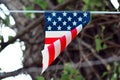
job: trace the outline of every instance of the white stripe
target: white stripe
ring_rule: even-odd
[[[69,43],[70,43],[72,39],[72,35],[70,31],[69,32],[68,31],[66,35],[65,33],[66,41],[66,47],[67,47]]]
[[[45,44],[44,47],[44,49],[48,47],[50,44]]]
[[[53,37],[51,38],[61,37],[71,31],[46,31],[45,34],[47,35],[44,35],[48,38],[50,38]]]
[[[42,55],[43,59],[42,62],[43,66],[42,70],[41,74],[42,73],[47,69],[49,61],[49,55],[48,48],[44,48],[44,50],[42,50]]]
[[[70,31],[69,31],[65,34],[66,38],[66,48],[68,45],[72,40],[72,35]],[[79,34],[79,33],[82,29],[82,24],[76,27],[77,31],[77,34]]]
[[[77,31],[77,34],[79,34],[83,27],[81,23],[80,25],[76,27]]]
[[[56,56],[57,58],[60,53],[61,49],[61,45],[60,40],[58,40],[54,42],[55,51],[55,55],[54,59],[56,59]]]

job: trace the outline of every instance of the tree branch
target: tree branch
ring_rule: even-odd
[[[32,73],[37,73],[35,72],[41,73],[41,68],[39,67],[31,67],[27,68],[21,68],[17,70],[10,72],[1,72],[0,75],[0,79],[2,79],[8,77],[16,76],[23,73],[24,74],[29,73],[27,74]],[[86,61],[82,63],[81,62],[75,63],[70,64],[71,67],[76,69],[77,68],[88,67],[98,65],[104,64],[99,60],[95,60],[97,61],[87,61],[86,63]],[[115,57],[110,57],[106,59],[102,59],[105,61],[106,61],[107,65],[109,63],[115,62],[119,62],[120,60],[120,55],[119,57],[113,56]],[[47,70],[48,71],[54,71],[55,69],[60,70],[64,69],[64,65],[54,65],[50,66]]]
[[[98,59],[103,63],[106,68],[107,65],[105,60],[104,62],[104,58],[103,60],[99,55],[98,56],[96,52],[92,47],[92,46],[86,43],[79,38],[80,44],[84,46],[90,50],[94,56]]]
[[[48,5],[49,9],[53,9],[55,6],[55,4],[54,6],[50,0],[46,0],[46,1]]]
[[[15,37],[11,39],[7,42],[3,43],[6,44],[0,48],[0,52],[6,47],[10,44],[14,42],[19,38],[28,32],[32,29],[36,27],[38,25],[44,20],[44,16],[42,15],[41,17],[37,19],[27,26],[27,28],[19,32]],[[75,0],[68,0],[62,4],[59,5],[54,8],[53,10],[60,10],[67,6],[69,4],[73,2]]]

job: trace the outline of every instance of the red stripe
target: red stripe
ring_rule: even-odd
[[[55,51],[54,44],[50,44],[52,45],[48,46],[49,58],[49,62],[48,66],[54,61],[55,53]]]
[[[77,29],[76,28],[72,30],[71,31],[72,37],[72,41],[77,35]]]
[[[45,38],[45,44],[51,44],[60,38]]]
[[[60,38],[61,48],[61,52],[65,49],[66,45],[66,37],[64,36]]]

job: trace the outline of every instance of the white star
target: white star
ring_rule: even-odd
[[[82,21],[82,17],[80,17],[79,16],[78,21]]]
[[[67,30],[71,30],[71,27],[69,26],[68,25]]]
[[[58,23],[55,21],[54,20],[53,25],[56,25]]]
[[[66,16],[68,14],[65,12],[64,11],[63,16]]]
[[[60,21],[63,19],[60,17],[57,18],[59,22]]]
[[[63,25],[66,25],[68,23],[65,21],[64,20]]]
[[[62,27],[60,26],[56,27],[59,29],[57,30],[61,30]]]
[[[54,12],[53,11],[52,16],[56,16],[56,13]]]
[[[87,13],[86,12],[83,14],[85,18],[86,16],[87,18]]]
[[[74,21],[73,24],[75,27],[77,23]]]
[[[47,20],[50,21],[51,21],[51,17],[48,17]]]
[[[50,26],[48,26],[48,30],[51,30],[52,27]]]
[[[74,11],[73,16],[77,16],[77,13],[75,12]]]
[[[71,21],[72,18],[70,17],[68,17],[68,21]]]

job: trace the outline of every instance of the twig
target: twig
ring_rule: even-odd
[[[46,0],[47,3],[49,8],[52,9],[55,7],[50,0]]]
[[[39,67],[30,67],[28,68],[21,68],[15,71],[9,72],[1,72],[0,75],[0,79],[2,79],[8,77],[15,76],[22,73],[26,74],[27,73],[32,73],[39,72],[40,73],[41,72],[41,68]],[[87,67],[92,66],[104,64],[99,60],[95,60],[97,61],[90,61],[81,63],[77,62],[79,63],[73,63],[70,65],[71,67],[76,69],[77,68]],[[106,61],[107,65],[109,63],[115,62],[119,62],[120,60],[120,56],[118,57],[117,57],[113,56],[115,57],[110,57],[106,59],[102,59],[105,61]],[[54,71],[55,69],[60,70],[64,69],[64,65],[52,65],[54,66],[50,66],[47,70],[48,71]],[[88,63],[88,62],[91,64],[90,66]]]
[[[84,53],[83,54],[82,46],[79,45],[80,51],[81,56],[85,59],[86,63],[88,63],[88,64],[91,69],[95,74],[98,80],[101,80],[100,76],[98,75],[96,71],[91,65],[91,64]],[[81,42],[77,37],[77,40],[78,44],[81,44]]]
[[[1,46],[0,51],[0,52],[6,47],[10,44],[14,42],[19,38],[28,32],[32,29],[34,28],[41,23],[42,23],[43,19],[44,21],[44,16],[42,15],[41,17],[37,19],[27,26],[27,28],[19,32],[15,37],[11,39],[7,42],[3,43],[6,45]],[[62,4],[59,5],[54,8],[54,10],[59,10],[65,7],[73,1],[75,0],[68,0]]]
[[[104,65],[106,67],[107,66],[106,61],[103,60],[100,56],[96,54],[96,51],[91,47],[92,46],[88,44],[83,41],[79,38],[81,44],[90,50],[94,56],[100,60]]]

